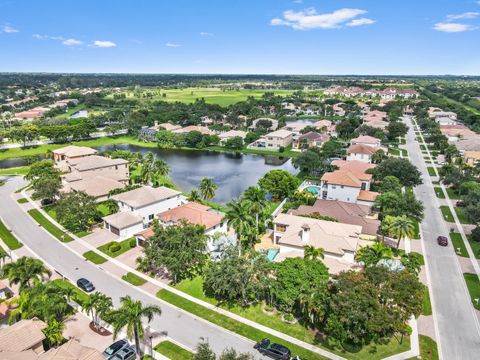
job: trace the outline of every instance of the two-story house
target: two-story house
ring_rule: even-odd
[[[289,131],[281,129],[267,134],[261,137],[253,143],[249,145],[248,144],[248,148],[253,149],[260,149],[274,151],[279,151],[285,148],[291,144],[293,140],[293,133]]]

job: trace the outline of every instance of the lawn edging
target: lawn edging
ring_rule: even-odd
[[[42,227],[52,235],[59,240],[66,243],[75,240],[68,233],[59,228],[55,225],[45,216],[37,209],[32,209],[28,211],[28,212],[31,217]]]
[[[7,227],[0,218],[0,238],[10,250],[15,250],[21,248],[23,245]]]

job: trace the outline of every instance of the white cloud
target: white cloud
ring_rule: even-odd
[[[344,8],[328,13],[318,14],[315,8],[310,8],[300,11],[287,10],[283,12],[283,18],[273,18],[270,23],[273,26],[289,26],[298,30],[319,29],[335,29],[340,28],[350,20],[352,20],[358,16],[367,13],[367,11],[360,9]],[[349,25],[353,27],[357,25]]]
[[[449,20],[468,19],[473,19],[477,18],[480,14],[480,13],[476,12],[464,12],[466,13],[459,14],[447,15],[447,19]]]
[[[450,33],[455,33],[467,31],[476,29],[478,27],[476,27],[472,25],[457,23],[447,22],[441,22],[434,24],[433,30],[434,29],[438,31]]]
[[[103,41],[97,40],[93,42],[93,46],[95,47],[104,48],[116,47],[117,46],[114,42],[110,41]]]
[[[210,37],[215,35],[213,33],[205,32],[200,32],[201,37],[202,36],[205,36]]]
[[[83,44],[83,42],[79,40],[71,38],[65,40],[63,40],[62,43],[63,44],[67,46],[75,46]]]
[[[170,47],[175,47],[173,48],[177,47],[181,47],[181,45],[176,43],[167,42],[165,45],[165,46]]]
[[[2,27],[2,32],[7,33],[15,33],[19,32],[19,30],[10,25],[7,24]]]
[[[369,25],[374,24],[376,21],[372,19],[366,18],[358,18],[360,19],[355,19],[347,23],[347,24],[345,25],[354,27],[356,26]]]
[[[33,34],[32,37],[36,39],[42,40],[48,38],[48,36],[44,35],[37,34]]]

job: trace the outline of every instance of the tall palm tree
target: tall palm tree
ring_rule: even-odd
[[[324,259],[324,249],[322,248],[317,248],[313,246],[309,245],[306,245],[304,248],[304,259],[311,260]]]
[[[211,200],[215,196],[215,192],[218,187],[213,181],[213,179],[209,178],[203,178],[200,183],[199,185],[199,189],[203,199],[206,200]]]
[[[394,218],[389,228],[389,232],[398,239],[397,248],[399,247],[401,240],[408,238],[412,238],[414,235],[415,229],[413,221],[406,216],[402,215]]]
[[[264,190],[257,186],[250,186],[244,193],[244,198],[250,201],[250,208],[255,214],[255,220],[257,233],[258,233],[259,221],[259,214],[266,208],[267,202],[265,197],[266,193]]]
[[[44,330],[42,331],[46,337],[49,347],[54,347],[62,343],[64,339],[63,336],[63,331],[65,327],[63,323],[56,320],[52,320]]]
[[[94,327],[99,328],[100,326],[100,319],[106,314],[110,311],[113,305],[112,303],[112,299],[104,294],[99,292],[95,292],[95,293],[89,296],[82,306],[85,311],[92,316]]]
[[[155,305],[143,306],[141,302],[133,299],[128,295],[121,298],[121,307],[111,313],[111,317],[113,320],[113,325],[114,331],[113,335],[114,339],[117,337],[119,332],[125,327],[129,339],[134,338],[138,360],[142,354],[140,347],[140,339],[144,337],[144,332],[142,320],[146,318],[148,323],[150,323],[155,315],[161,315],[161,311],[160,307]]]
[[[234,229],[237,234],[239,241],[245,240],[251,233],[253,223],[253,219],[251,215],[250,206],[250,202],[248,201],[233,200],[227,204],[227,209],[225,214],[225,218],[228,222],[228,227]],[[242,247],[239,243],[239,253]]]
[[[24,256],[24,257],[19,258],[16,262],[7,264],[3,267],[3,274],[5,278],[7,278],[10,284],[19,284],[20,290],[31,287],[36,282],[42,281],[46,278],[51,276],[51,272],[46,268],[40,260]]]
[[[197,189],[192,189],[188,197],[189,202],[190,201],[197,202],[201,201],[201,196]]]
[[[355,261],[359,262],[363,262],[364,266],[367,267],[375,265],[381,260],[387,260],[393,258],[393,253],[391,248],[387,246],[380,242],[377,242],[372,245],[363,247],[358,250],[355,256]]]

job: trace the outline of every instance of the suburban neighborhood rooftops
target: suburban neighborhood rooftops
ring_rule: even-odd
[[[63,155],[70,158],[93,155],[97,153],[97,150],[93,149],[89,147],[86,147],[71,145],[65,147],[51,151],[55,154]]]
[[[212,134],[212,131],[208,129],[208,127],[192,125],[181,128],[172,131],[175,133],[187,133],[195,131],[197,131],[203,134]]]
[[[26,320],[22,320],[6,328],[0,330],[0,352],[19,352],[27,350],[33,347],[44,340],[46,335],[41,331],[47,327],[46,323],[36,318]],[[2,358],[1,354],[0,358]]]
[[[145,238],[143,239],[148,239],[154,235],[155,233],[154,229],[152,227],[148,227],[140,232],[135,234],[135,236]]]
[[[454,143],[458,150],[463,151],[480,151],[480,136],[476,135],[476,136],[463,139],[460,140]]]
[[[180,206],[166,211],[158,214],[160,220],[165,223],[176,223],[181,220],[185,220],[192,224],[203,225],[207,230],[221,223],[223,219],[223,215],[213,211],[207,206],[193,202],[189,202]]]
[[[77,171],[84,171],[113,166],[124,165],[128,164],[128,161],[123,159],[112,159],[107,157],[95,155],[85,156],[86,157],[75,158],[69,161],[72,166],[74,166]]]
[[[362,201],[370,202],[374,202],[378,196],[380,194],[377,192],[365,190],[360,190],[357,200]]]
[[[181,128],[181,126],[179,125],[168,123],[163,123],[156,125],[152,128],[157,129],[162,128],[165,130],[170,131],[177,130]]]
[[[368,218],[370,211],[370,206],[352,203],[334,200],[327,200],[317,199],[313,206],[301,205],[297,209],[289,211],[291,215],[303,215],[318,214],[324,216],[330,216],[336,219],[340,223],[358,225],[362,227],[362,234],[371,235],[376,235],[380,222],[379,220]]]
[[[111,225],[119,229],[124,229],[143,222],[143,218],[142,217],[131,212],[126,212],[125,211],[121,212],[115,213],[102,218],[106,222]]]
[[[327,141],[331,138],[330,137],[329,135],[316,132],[307,132],[307,133],[300,135],[297,140],[300,141],[305,140],[309,140],[313,141],[315,140],[323,142]]]
[[[347,152],[349,154],[364,154],[371,155],[380,150],[379,148],[374,148],[374,147],[362,144],[355,144],[348,147]]]
[[[326,252],[336,254],[343,255],[345,251],[355,252],[358,246],[358,235],[362,232],[362,227],[357,225],[352,225],[322,220],[281,213],[273,220],[275,224],[285,225],[286,229],[283,235],[278,241],[278,243],[298,247],[302,247],[309,245],[319,248],[323,248]],[[308,240],[305,241],[302,235],[305,230],[305,224],[310,228],[306,230],[309,232]]]
[[[245,138],[247,133],[245,131],[237,130],[230,130],[219,135],[220,139],[226,139],[236,137],[240,137],[243,139]]]
[[[139,208],[171,198],[176,196],[180,194],[180,192],[163,186],[156,188],[149,186],[142,186],[142,187],[119,194],[112,196],[113,200],[121,202],[135,208]]]
[[[79,192],[84,192],[87,194],[96,198],[106,196],[111,191],[115,189],[120,189],[126,186],[122,183],[109,177],[100,176],[96,176],[86,179],[82,179],[77,181],[73,181],[65,185],[65,189],[68,191],[70,189]]]
[[[294,134],[290,131],[282,129],[266,134],[265,137],[273,137],[286,138],[293,135]]]
[[[38,360],[106,360],[103,356],[99,351],[92,348],[81,345],[77,339],[71,339],[57,348],[53,348],[44,353],[43,353],[38,356]]]
[[[373,176],[372,174],[367,174],[367,170],[377,167],[375,166],[377,165],[357,160],[335,160],[330,164],[337,167],[342,171],[348,171],[355,175],[358,179],[363,180],[371,180]]]
[[[325,173],[321,178],[321,180],[334,185],[340,185],[359,188],[361,187],[362,183],[352,172],[339,170],[338,171],[330,172]]]
[[[381,142],[381,140],[377,138],[370,136],[359,136],[359,137],[351,139],[351,143],[353,144],[357,143],[376,144],[380,144]]]

